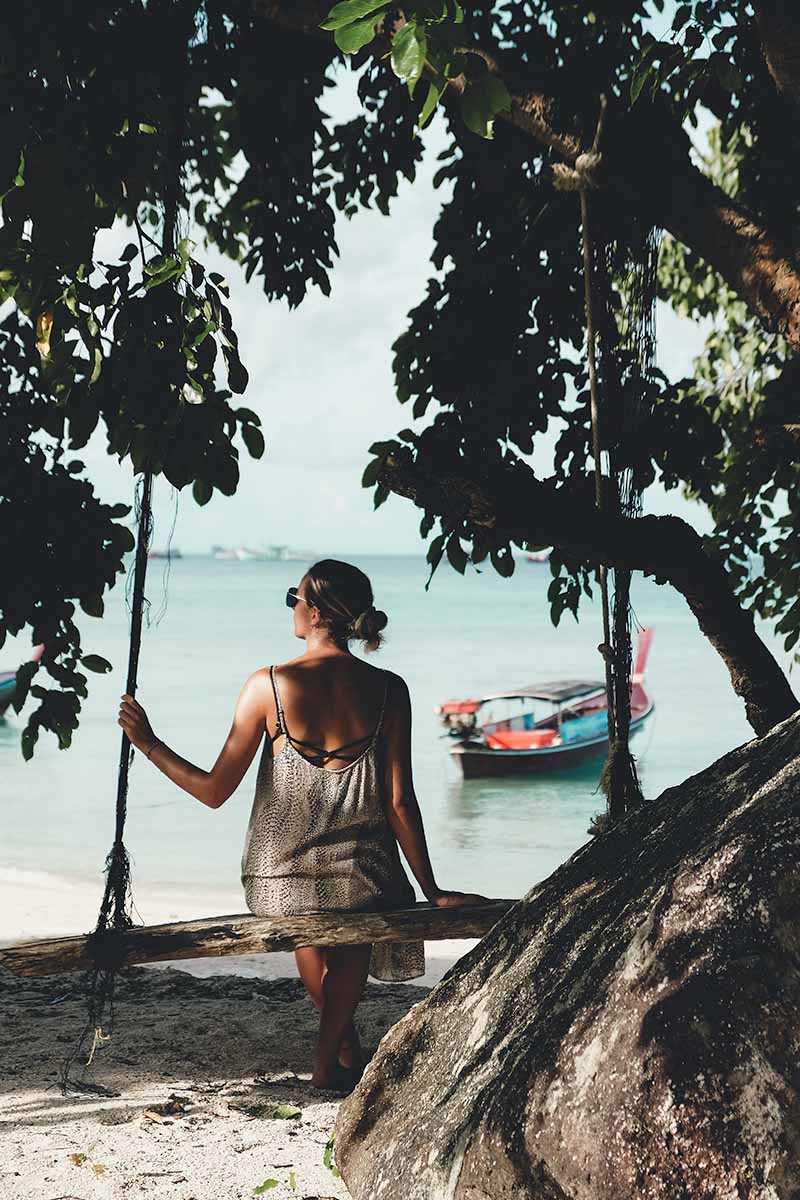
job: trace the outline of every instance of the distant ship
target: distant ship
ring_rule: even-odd
[[[181,559],[182,555],[180,549],[174,548],[163,550],[148,550],[148,559]]]
[[[266,549],[257,550],[243,545],[231,548],[216,545],[211,548],[212,557],[219,560],[230,560],[247,561],[251,560],[270,561],[303,561],[313,557],[302,552],[296,551],[285,545],[276,545],[270,546]]]
[[[547,548],[539,551],[527,553],[525,556],[526,561],[530,563],[545,563],[549,562],[551,552],[551,548]]]

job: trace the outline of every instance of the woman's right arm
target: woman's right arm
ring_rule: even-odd
[[[385,809],[390,826],[426,898],[436,906],[484,902],[487,898],[481,895],[441,890],[436,883],[426,841],[422,819],[413,784],[411,760],[411,704],[407,686],[400,676],[392,675],[392,695],[384,727],[385,765]]]

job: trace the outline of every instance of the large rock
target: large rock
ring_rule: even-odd
[[[433,991],[386,1034],[358,1087],[340,1108],[336,1129],[336,1160],[354,1200],[656,1200],[798,1200],[800,1190],[800,713],[748,743],[649,804],[617,830],[592,841],[509,912]]]

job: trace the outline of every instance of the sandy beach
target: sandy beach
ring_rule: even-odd
[[[0,968],[0,1050],[3,1066],[0,1094],[0,1196],[5,1200],[87,1200],[91,1197],[173,1197],[177,1200],[228,1200],[268,1193],[276,1198],[348,1197],[347,1188],[324,1160],[341,1094],[316,1092],[308,1086],[317,1015],[297,977],[293,954],[270,954],[190,960],[129,967],[118,976],[112,1036],[96,1050],[91,1067],[84,1068],[92,1043],[90,1036],[70,1075],[92,1087],[62,1096],[57,1080],[63,1060],[84,1027],[85,1005],[80,974],[21,979]],[[103,884],[4,867],[0,871],[0,944],[88,931],[94,926]],[[409,984],[368,983],[356,1019],[367,1054],[373,1052],[382,1037],[476,940],[426,943],[427,975]],[[150,923],[246,911],[240,891],[194,892],[162,885],[135,889],[134,920]]]

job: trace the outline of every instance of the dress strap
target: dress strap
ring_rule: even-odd
[[[380,733],[387,703],[389,686],[389,672],[384,669],[385,682],[383,700],[377,724],[373,734],[373,743],[376,741]]]
[[[270,676],[276,705],[278,725],[279,732],[286,736],[287,734],[283,710],[277,684],[274,664],[270,668]]]

